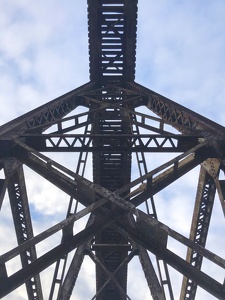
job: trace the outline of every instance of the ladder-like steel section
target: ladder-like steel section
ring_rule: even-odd
[[[111,153],[106,150],[100,153],[98,152],[93,154],[93,182],[111,191],[115,191],[129,183],[131,178],[131,153],[118,150],[112,153]],[[128,239],[119,232],[114,227],[108,227],[95,237],[95,241],[91,248],[96,252],[97,257],[101,263],[109,272],[114,272],[128,255],[128,250],[131,250],[128,243]],[[101,142],[101,136],[96,143],[100,144],[104,143],[103,146],[110,148],[116,144],[118,147],[118,139],[112,137],[115,135],[126,134],[130,134],[130,129],[129,116],[124,115],[118,107],[114,109],[105,109],[95,114],[95,123],[93,127],[93,134],[106,135],[110,137],[106,140]],[[120,292],[113,284],[108,284],[108,287],[96,299],[126,299],[127,271],[127,265],[124,265],[116,275],[115,278],[124,292],[122,296]],[[124,101],[123,94],[119,95],[112,93],[111,89],[104,88],[100,91],[101,101],[112,104]],[[97,265],[96,269],[97,291],[100,290],[106,281],[105,273],[101,271],[101,266]],[[113,204],[108,204],[107,209],[113,210]]]
[[[88,1],[89,46],[90,60],[90,79],[106,82],[119,82],[125,80],[133,81],[135,73],[136,36],[137,14],[137,0],[118,0],[114,1],[106,0],[92,1]]]
[[[5,201],[7,189],[9,197],[18,245],[0,256],[0,297],[4,297],[21,285],[25,284],[28,299],[71,299],[84,258],[88,255],[95,265],[96,292],[91,296],[93,300],[133,299],[128,287],[129,265],[134,256],[138,256],[153,300],[174,299],[173,282],[170,277],[169,265],[184,276],[179,300],[195,299],[198,285],[218,299],[224,299],[225,291],[224,284],[214,279],[213,274],[200,271],[205,258],[224,270],[225,260],[205,248],[208,234],[216,190],[218,191],[223,212],[225,213],[224,190],[224,181],[219,178],[220,169],[224,171],[225,128],[182,106],[136,83],[135,78],[136,30],[137,22],[137,0],[88,0],[88,17],[90,72],[90,82],[0,127],[0,167],[4,172],[4,176],[0,180],[0,205]],[[201,165],[192,223],[189,238],[183,236],[167,226],[157,218],[157,204],[154,200],[154,196],[198,165]],[[50,182],[69,196],[66,218],[38,235],[33,236],[32,216],[29,205],[29,196],[26,191],[26,180],[23,170],[23,164]],[[79,152],[75,171],[47,157],[48,152]],[[36,252],[36,245],[59,231],[62,235],[60,243],[43,254]],[[175,153],[173,158],[153,169],[147,162],[147,156],[155,153]],[[42,291],[40,274],[55,262],[55,269],[51,285],[48,291]],[[168,249],[168,238],[175,239],[188,249],[186,261]],[[21,261],[21,268],[9,275],[8,261],[19,255]],[[91,153],[93,180],[85,179],[85,169],[87,169],[89,153]],[[74,223],[88,215],[88,221],[82,230],[75,232]],[[154,267],[154,263],[148,253],[155,254],[158,271]],[[67,118],[77,107],[83,109]],[[72,259],[67,258],[71,251]]]

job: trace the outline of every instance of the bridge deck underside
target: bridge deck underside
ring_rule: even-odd
[[[131,153],[118,151],[114,153],[102,152],[93,153],[93,177],[94,183],[99,184],[103,187],[111,191],[115,191],[124,185],[130,182],[131,172]],[[95,237],[95,241],[94,248],[98,259],[105,268],[112,273],[115,271],[127,256],[129,244],[127,239],[112,227],[110,226],[105,229]],[[128,121],[125,117],[121,117],[121,112],[117,109],[105,109],[95,115],[95,123],[93,127],[94,133],[103,134],[116,134],[130,133],[130,129]],[[99,294],[98,300],[109,299],[113,300],[120,299],[126,299],[127,279],[127,265],[124,265],[117,274],[115,278],[124,292],[124,295],[112,282]],[[96,268],[96,277],[97,293],[100,291],[107,279],[101,267],[97,265]],[[107,146],[111,148],[116,141],[112,138]],[[107,94],[104,93],[104,101],[109,100]],[[108,204],[106,209],[112,209],[112,204]],[[96,143],[102,143],[101,138]],[[114,100],[112,98],[110,94],[110,100]]]
[[[94,81],[102,82],[103,84],[124,81],[126,80],[133,81],[135,76],[136,27],[137,23],[137,0],[133,1],[125,0],[94,0],[88,1],[89,49],[90,69],[90,79]],[[131,173],[131,153],[125,152],[117,152],[111,153],[106,151],[99,153],[93,153],[93,181],[97,183],[111,191],[115,191],[130,181]],[[124,250],[124,245],[128,245],[128,241],[112,227],[107,227],[102,233],[95,237],[95,242],[96,256],[104,267],[111,272],[115,271],[127,256],[129,251]],[[96,116],[93,134],[126,134],[130,132],[126,125],[126,121],[122,118],[119,111],[115,109],[110,111],[106,110]],[[127,265],[123,266],[115,277],[124,292],[124,294],[112,284],[108,284],[107,288],[100,293],[101,289],[106,281],[105,275],[101,267],[97,265],[96,270],[97,299],[126,299],[127,271]],[[114,146],[114,142],[113,137],[105,146],[110,149]],[[114,99],[104,94],[101,101],[114,101]],[[94,141],[93,145],[97,146],[102,144],[101,138],[98,140]],[[108,249],[104,245],[108,244]]]
[[[126,0],[88,0],[88,7],[89,51],[90,59],[90,79],[92,80],[111,81],[134,80],[135,70],[136,37],[137,13],[137,0],[132,1]]]

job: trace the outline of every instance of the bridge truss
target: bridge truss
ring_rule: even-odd
[[[88,0],[88,16],[90,71],[90,82],[0,127],[0,167],[5,172],[0,181],[0,205],[9,198],[18,246],[0,255],[0,298],[4,297],[23,284],[26,286],[27,299],[43,299],[41,276],[43,271],[54,265],[52,280],[48,293],[48,299],[70,299],[84,261],[88,256],[95,266],[95,279],[96,291],[91,298],[96,300],[133,299],[128,287],[129,265],[135,257],[139,259],[152,299],[174,299],[173,284],[170,277],[171,267],[183,276],[180,299],[195,299],[197,288],[199,286],[218,299],[224,299],[225,289],[222,277],[220,282],[207,270],[202,270],[203,262],[208,261],[222,270],[225,266],[225,260],[205,248],[215,196],[218,195],[223,213],[225,213],[225,186],[220,173],[225,171],[224,154],[225,128],[135,82],[135,68],[137,9],[137,0]],[[197,187],[189,238],[166,225],[157,215],[157,196],[163,193],[169,198],[168,188],[197,167],[200,175],[196,179]],[[35,218],[31,212],[26,174],[27,169],[57,187],[67,199],[65,203],[65,218],[58,223],[35,235],[33,225]],[[56,235],[61,237],[57,244],[43,253],[37,251],[39,245]],[[67,167],[57,160],[59,153],[76,158],[76,168]],[[186,259],[168,247],[170,239],[186,248]],[[8,274],[8,262],[18,257],[21,261],[21,267],[12,274]],[[148,159],[161,154],[162,162],[152,169]],[[76,225],[79,220],[84,220],[85,224],[81,229]],[[85,176],[86,172],[92,169],[92,176]]]

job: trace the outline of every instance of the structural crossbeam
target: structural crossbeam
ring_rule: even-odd
[[[138,135],[117,133],[112,132],[115,127],[117,131],[120,125],[115,122],[109,123],[109,122],[105,125],[104,134],[44,134],[40,135],[36,134],[30,135],[24,135],[21,137],[26,139],[26,144],[38,151],[45,152],[79,152],[83,151],[88,152],[93,152],[97,151],[111,153],[120,151],[121,152],[184,152],[198,144],[198,137],[194,136],[171,135],[141,134]],[[111,135],[108,131],[112,131]]]
[[[48,265],[54,262],[58,257],[80,245],[86,240],[88,239],[101,228],[104,228],[113,222],[119,219],[119,223],[116,223],[118,228],[122,233],[126,232],[134,241],[140,244],[147,249],[160,255],[166,261],[180,272],[185,274],[189,273],[200,285],[214,295],[219,299],[223,299],[224,286],[216,281],[189,264],[167,249],[166,248],[166,238],[167,234],[174,236],[182,241],[188,240],[161,223],[154,219],[153,219],[139,211],[135,212],[135,213],[138,218],[138,226],[136,227],[132,226],[126,222],[124,218],[119,218],[127,211],[117,210],[110,213],[100,220],[74,236],[69,240],[64,242],[39,258],[23,269],[17,272],[0,283],[0,296],[4,295],[16,285],[21,284],[25,279],[42,270]],[[192,247],[196,248],[195,244],[193,243]],[[204,252],[206,252],[203,247]]]

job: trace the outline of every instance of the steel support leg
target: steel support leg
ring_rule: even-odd
[[[18,165],[18,164],[14,159],[12,160],[9,159],[5,161],[5,172],[8,179],[8,190],[10,202],[15,228],[17,239],[19,245],[32,238],[33,236],[33,231],[26,189],[23,170],[22,165]],[[39,300],[43,298],[40,279],[39,274],[35,276],[26,281],[26,287],[29,300]],[[37,259],[37,256],[35,247],[32,247],[21,253],[21,259],[22,267],[26,266]]]

